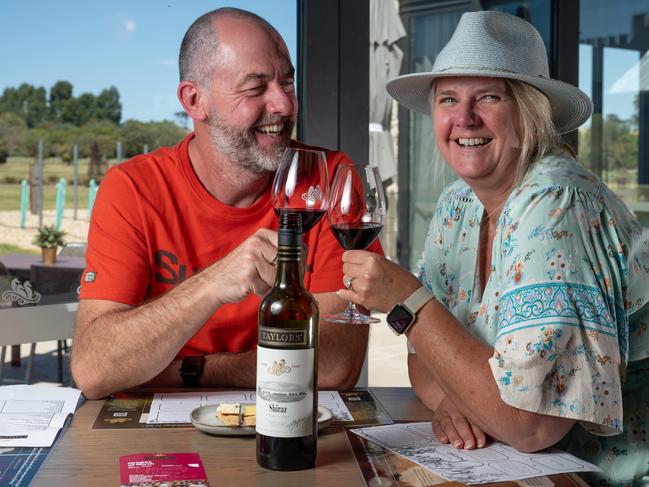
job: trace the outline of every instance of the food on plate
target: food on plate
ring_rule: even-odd
[[[256,404],[244,404],[243,407],[243,426],[256,426]]]
[[[218,405],[217,410],[217,417],[227,426],[239,426],[240,422],[240,415],[241,411],[240,404],[236,403],[232,404],[223,403]]]
[[[256,426],[256,404],[224,403],[218,405],[217,410],[217,417],[222,421],[224,425],[233,427],[238,426]]]

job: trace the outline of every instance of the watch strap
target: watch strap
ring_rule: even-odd
[[[436,297],[432,293],[427,290],[424,286],[421,286],[406,299],[402,304],[410,310],[414,316],[428,301]]]
[[[199,387],[199,377],[197,376],[182,375],[182,378],[184,387],[189,388],[195,388]]]
[[[416,350],[408,338],[406,342],[407,348],[408,355],[409,354],[416,354]]]

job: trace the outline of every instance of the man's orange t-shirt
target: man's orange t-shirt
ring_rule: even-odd
[[[222,204],[207,192],[195,174],[188,155],[188,144],[194,135],[190,134],[176,146],[141,155],[112,168],[103,179],[92,213],[80,299],[104,299],[136,306],[171,289],[180,282],[224,257],[259,228],[278,229],[278,220],[272,205],[271,188],[249,208],[235,208]],[[178,356],[253,350],[257,343],[257,313],[260,297],[252,295],[241,302],[222,305],[179,352]],[[304,237],[309,247],[304,284],[313,293],[334,291],[341,288],[343,274],[341,256],[344,251],[331,232],[325,215]],[[343,152],[326,151],[330,179],[337,164],[349,160]],[[378,240],[370,249],[381,253]]]

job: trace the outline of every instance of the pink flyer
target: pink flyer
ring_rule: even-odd
[[[172,487],[210,487],[199,453],[144,453],[119,457],[121,487]]]

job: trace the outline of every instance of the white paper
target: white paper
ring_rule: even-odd
[[[64,426],[67,416],[74,413],[81,393],[78,389],[70,388],[24,385],[0,386],[0,447],[48,447],[52,445],[60,429]]]
[[[256,391],[215,391],[211,392],[159,393],[155,393],[146,422],[152,424],[190,423],[191,411],[198,407],[211,404],[226,403],[256,403]],[[351,414],[337,391],[319,391],[319,405],[329,408],[333,413],[336,420],[343,421],[354,421]]]
[[[488,447],[474,450],[460,450],[446,444],[442,444],[434,437],[430,422],[398,424],[355,429],[353,432],[383,447],[403,456],[449,480],[471,484],[478,484],[516,480],[569,472],[601,471],[598,467],[565,452],[555,449],[528,454],[519,452],[511,447],[499,442],[491,442]]]

